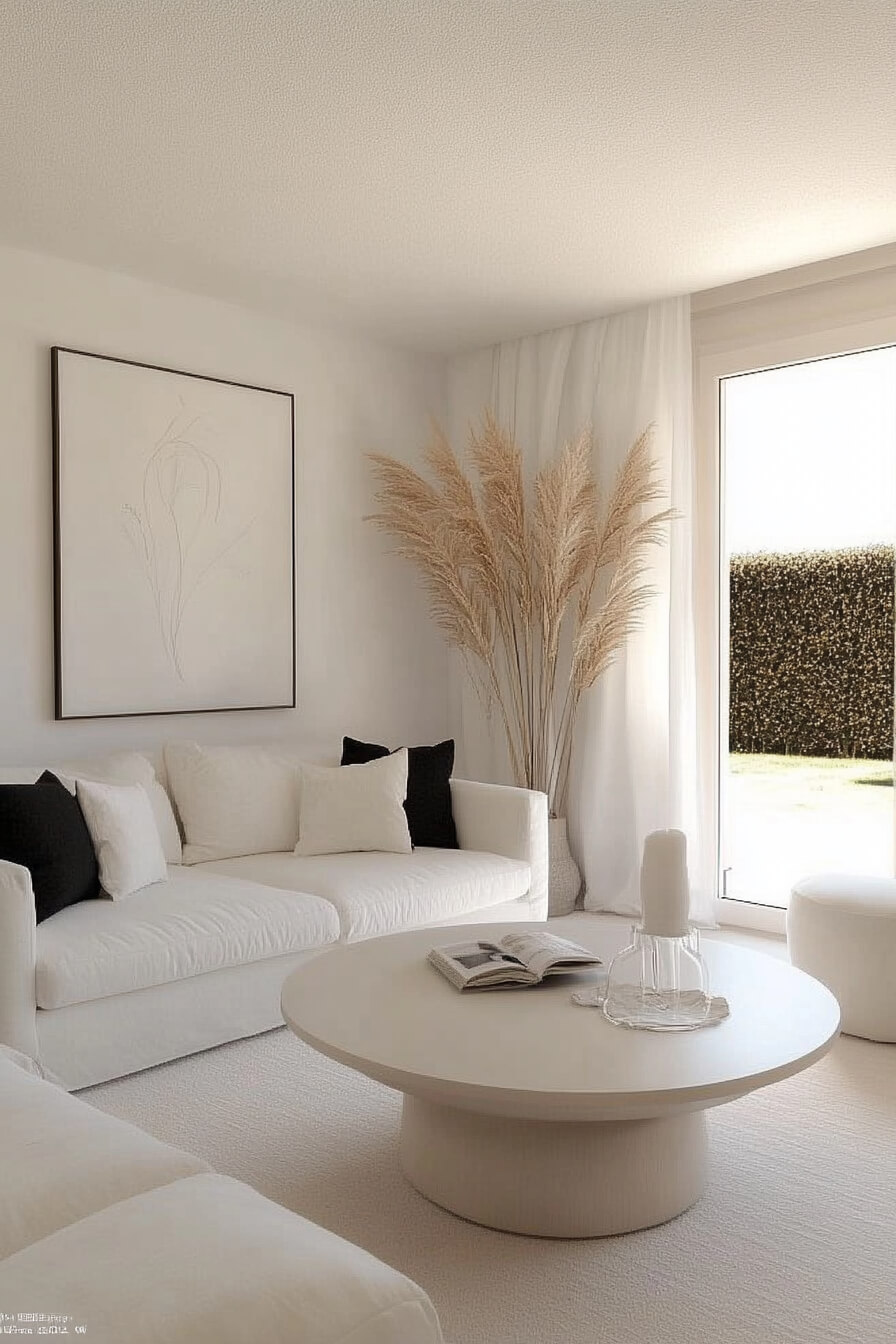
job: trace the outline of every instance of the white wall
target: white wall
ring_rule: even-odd
[[[413,461],[427,435],[429,414],[444,414],[442,362],[293,324],[113,273],[26,252],[0,248],[0,763],[38,763],[128,746],[154,746],[170,737],[194,737],[207,742],[288,738],[319,755],[337,754],[343,732],[390,743],[434,741],[448,732],[447,657],[408,565],[388,554],[388,544],[361,517],[372,508],[371,479],[364,452],[380,450]],[[53,647],[50,354],[53,343],[291,391],[296,401],[297,544],[297,709],[61,722],[53,719]]]

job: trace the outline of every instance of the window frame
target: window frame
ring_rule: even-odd
[[[694,343],[694,416],[697,464],[695,497],[698,525],[696,530],[697,646],[702,675],[700,687],[704,766],[714,784],[711,821],[716,852],[714,904],[715,920],[722,926],[745,928],[781,936],[786,932],[786,910],[722,896],[722,832],[726,775],[722,751],[723,733],[728,721],[727,684],[728,588],[724,566],[724,464],[722,452],[723,382],[729,377],[896,345],[896,267],[888,267],[885,312],[858,318],[855,304],[849,304],[849,294],[838,296],[849,316],[834,321],[829,282],[790,293],[783,291],[740,302],[720,303],[721,290],[696,298],[691,312]],[[863,303],[869,275],[861,275],[858,300]],[[817,310],[825,311],[824,295],[828,298],[826,320],[818,321]]]

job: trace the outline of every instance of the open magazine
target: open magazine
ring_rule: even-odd
[[[525,986],[537,984],[546,976],[601,965],[599,958],[587,949],[570,941],[548,933],[522,931],[508,933],[496,942],[480,940],[432,948],[427,958],[458,990],[483,989],[504,986]]]

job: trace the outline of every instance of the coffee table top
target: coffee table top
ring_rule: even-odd
[[[823,1057],[838,1035],[840,1014],[836,999],[824,986],[788,963],[729,944],[706,940],[703,946],[712,992],[727,997],[732,1015],[718,1026],[682,1033],[638,1031],[612,1026],[598,1009],[571,1004],[570,993],[598,978],[594,970],[551,978],[537,987],[460,994],[425,958],[431,947],[478,938],[496,940],[505,931],[540,925],[478,924],[421,929],[337,947],[303,964],[288,977],[282,995],[283,1015],[291,1030],[322,1053],[396,1089],[438,1103],[490,1114],[545,1120],[603,1120],[640,1118],[711,1107],[792,1075]],[[599,925],[591,932],[582,920],[572,936],[609,962],[618,944]]]

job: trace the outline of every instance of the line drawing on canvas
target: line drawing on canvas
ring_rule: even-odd
[[[196,442],[202,435],[202,413],[192,414],[180,397],[181,407],[151,448],[143,473],[140,508],[127,503],[122,506],[125,531],[140,560],[152,594],[164,651],[177,678],[185,681],[181,642],[188,608],[202,582],[221,565],[222,560],[246,537],[256,522],[253,518],[221,539],[224,471],[214,452]]]

